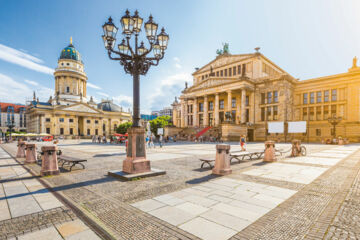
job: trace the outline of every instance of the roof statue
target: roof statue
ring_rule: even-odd
[[[33,101],[36,101],[36,94],[34,90],[33,93]]]
[[[357,59],[356,55],[353,59],[353,63],[352,68],[357,68]]]
[[[221,49],[223,50],[219,49],[215,52],[219,55],[230,54],[229,49],[229,45],[230,44],[226,43],[221,44],[223,45],[223,49]]]
[[[72,46],[72,35],[70,38],[70,43]]]
[[[189,88],[188,87],[188,83],[186,81],[185,83],[185,89]]]

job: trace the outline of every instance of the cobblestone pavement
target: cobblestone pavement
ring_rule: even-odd
[[[213,156],[215,152],[215,144],[183,144],[169,145],[162,149],[150,149],[147,156],[151,159],[153,168],[163,169],[167,171],[167,175],[129,182],[122,182],[107,176],[109,170],[121,169],[122,161],[125,157],[124,148],[116,146],[93,144],[87,142],[63,141],[59,146],[65,154],[89,159],[85,170],[68,172],[67,169],[61,169],[61,175],[43,179],[51,185],[54,191],[61,193],[73,202],[80,209],[90,215],[116,239],[198,239],[194,234],[190,234],[186,226],[182,229],[132,206],[133,203],[196,186],[214,179],[209,169],[199,169],[198,156]],[[326,164],[308,159],[301,163],[291,162],[286,159],[280,159],[280,164],[316,167],[325,167],[324,173],[310,184],[306,182],[295,182],[269,175],[272,179],[262,175],[248,175],[246,171],[255,171],[262,168],[261,160],[232,165],[233,174],[227,177],[236,180],[263,184],[297,191],[297,193],[233,236],[233,239],[295,239],[317,237],[311,231],[317,228],[317,219],[323,215],[325,209],[332,203],[335,196],[342,191],[346,195],[349,189],[348,182],[355,177],[354,172],[358,172],[357,160],[348,157],[343,160],[326,161]],[[346,224],[345,219],[357,218],[352,213],[358,202],[352,200],[359,195],[358,191],[352,190],[353,194],[349,194],[340,211],[336,211],[327,226],[334,220],[329,230],[323,232],[321,238],[327,233],[328,238],[335,236],[336,232],[343,231]],[[331,151],[335,146],[307,144],[309,154],[321,154],[316,158],[324,158],[321,152]],[[355,237],[357,225],[348,220],[347,231],[349,237],[353,231]],[[16,151],[16,145],[6,144],[5,149],[14,155]],[[263,144],[248,144],[249,150],[263,148]],[[34,164],[29,166],[34,173],[39,173],[40,167]],[[287,150],[291,145],[278,144],[277,146]],[[234,144],[231,149],[236,150],[240,147]],[[340,198],[337,202],[340,206],[342,202]]]

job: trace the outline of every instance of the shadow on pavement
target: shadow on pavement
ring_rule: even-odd
[[[210,174],[199,178],[191,179],[193,180],[186,181],[186,183],[191,184],[197,184],[209,181],[210,180],[220,177],[222,176]]]

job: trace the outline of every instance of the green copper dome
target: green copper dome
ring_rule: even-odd
[[[81,61],[81,57],[80,54],[75,48],[72,44],[71,42],[68,46],[61,51],[60,59],[70,59],[78,61]]]

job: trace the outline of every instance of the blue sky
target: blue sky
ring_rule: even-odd
[[[54,81],[51,71],[56,67],[61,50],[69,44],[69,37],[73,36],[73,43],[82,56],[88,78],[88,95],[94,96],[99,101],[103,98],[108,98],[125,107],[131,107],[132,91],[132,77],[126,74],[118,63],[108,59],[101,37],[102,33],[101,27],[110,14],[119,27],[119,20],[127,8],[132,12],[137,9],[146,22],[150,12],[160,27],[164,26],[171,39],[164,58],[157,67],[152,67],[146,76],[141,76],[141,109],[146,112],[168,106],[184,87],[184,81],[192,82],[191,74],[195,67],[200,67],[212,60],[216,55],[216,49],[221,48],[223,42],[229,42],[230,52],[236,54],[254,52],[254,47],[261,47],[260,51],[293,76],[301,80],[311,78],[344,72],[351,66],[353,56],[360,56],[360,32],[359,28],[360,18],[360,1],[325,0],[307,1],[283,0],[254,0],[250,1],[230,0],[198,0],[168,1],[164,0],[142,1],[125,1],[66,0],[56,1],[34,0],[20,0],[14,1],[0,0],[0,101],[23,103],[32,96],[32,91],[36,90],[41,100],[46,100],[53,93]]]

